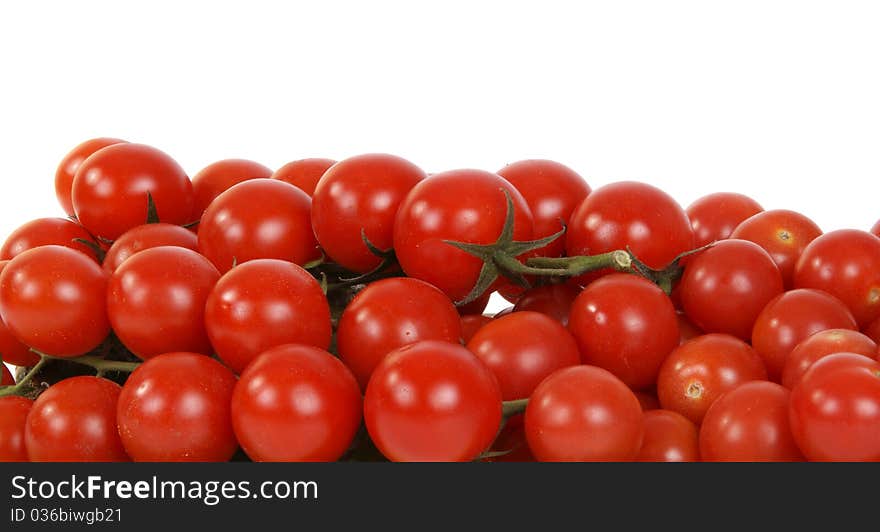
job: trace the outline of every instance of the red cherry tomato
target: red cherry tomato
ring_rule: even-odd
[[[635,391],[634,394],[638,400],[640,404],[644,413],[650,410],[656,410],[661,408],[659,401],[655,393],[651,393],[640,391]]]
[[[326,171],[338,161],[322,158],[307,158],[288,163],[279,168],[271,177],[286,182],[299,188],[311,197],[314,193],[316,187],[319,181]]]
[[[484,313],[486,308],[487,307],[492,293],[488,291],[473,301],[467,304],[458,306],[456,308],[461,316],[472,315],[480,315]]]
[[[687,208],[686,212],[695,234],[695,246],[700,247],[719,240],[727,239],[738,225],[748,218],[763,211],[763,207],[754,200],[742,194],[725,192],[720,192],[707,195],[696,200]]]
[[[857,330],[856,322],[844,304],[832,296],[822,291],[810,289],[800,289],[787,292],[778,296],[767,305],[756,320],[752,334],[752,345],[764,361],[770,380],[779,383],[787,357],[797,344],[817,332],[829,329],[844,329]]]
[[[527,290],[519,299],[514,307],[514,312],[525,311],[534,311],[548,316],[559,322],[564,326],[568,325],[571,307],[574,301],[581,291],[578,287],[565,283],[563,284],[553,284],[541,286]]]
[[[767,374],[760,357],[748,344],[732,336],[721,334],[707,334],[686,342],[674,350],[664,362],[657,379],[657,391],[662,408],[680,413],[695,423],[700,424],[707,410],[722,394],[746,382],[756,380],[766,380]]]
[[[700,328],[693,324],[683,312],[677,312],[678,326],[679,326],[680,336],[679,344],[682,344],[691,339],[706,333],[700,329]]]
[[[71,191],[75,173],[85,160],[95,152],[107,146],[127,142],[122,140],[113,138],[94,138],[86,141],[76,146],[63,158],[56,171],[55,178],[55,190],[58,201],[62,208],[68,216],[75,216],[71,197]]]
[[[94,235],[109,240],[114,240],[131,228],[144,224],[148,217],[148,194],[152,196],[160,221],[180,225],[190,222],[193,206],[192,184],[183,170],[170,156],[159,150],[142,144],[121,143],[109,146],[97,152],[84,161],[78,170],[73,182],[72,195],[74,209],[79,222]]]
[[[718,242],[689,260],[679,286],[681,299],[686,315],[703,331],[730,334],[749,341],[756,318],[770,300],[782,293],[784,289],[781,274],[769,254],[756,244],[748,241],[732,239]]]
[[[869,325],[863,328],[863,333],[877,343],[880,344],[880,319],[877,319]],[[880,353],[880,351],[877,352]]]
[[[768,382],[748,382],[724,394],[714,402],[705,415],[700,430],[700,453],[704,461],[762,462],[803,461],[803,457],[793,438],[789,422],[789,400],[790,392],[779,384]]]
[[[644,433],[642,444],[637,459],[646,462],[694,462],[700,460],[699,445],[699,430],[695,424],[680,414],[667,410],[652,410],[644,413],[643,419]]]
[[[9,329],[4,321],[0,317],[0,356],[4,362],[17,366],[33,366],[40,360],[39,356],[32,352],[29,347],[17,339]],[[0,276],[5,268],[9,261],[4,260],[0,262]]]
[[[870,232],[876,236],[880,237],[880,220],[878,220],[871,229]]]
[[[780,269],[786,289],[790,289],[793,285],[793,276],[795,264],[803,251],[810,242],[822,234],[821,229],[810,219],[797,212],[785,210],[772,210],[759,213],[743,221],[731,234],[730,238],[746,240],[756,243],[767,251]]]
[[[5,364],[0,364],[0,381],[0,386],[13,385],[16,383],[11,373]]]
[[[786,359],[782,375],[782,385],[791,390],[799,383],[805,373],[816,361],[829,355],[843,352],[860,354],[870,358],[876,358],[878,345],[868,337],[858,332],[845,329],[831,329],[818,332],[801,341],[790,353]]]
[[[298,345],[283,345],[269,350],[257,357],[242,375],[235,389],[232,400],[232,417],[236,435],[250,458],[256,461],[333,461],[339,459],[349,447],[360,425],[362,413],[362,401],[358,385],[353,375],[340,361],[327,352],[310,346]]]
[[[493,321],[494,317],[488,316],[478,315],[464,315],[460,318],[462,334],[461,338],[464,343],[467,344],[479,330],[480,328]]]
[[[9,260],[27,250],[46,245],[58,245],[67,247],[81,252],[97,261],[97,257],[94,248],[82,243],[75,241],[75,239],[82,239],[97,246],[92,237],[80,224],[64,218],[40,218],[24,224],[10,234],[0,250],[0,259]]]
[[[27,462],[28,458],[25,443],[25,425],[27,416],[33,405],[33,400],[18,396],[0,397],[0,462]]]
[[[568,328],[576,340],[584,363],[598,366],[610,371],[633,389],[644,389],[654,384],[661,365],[666,357],[679,343],[679,334],[675,309],[667,296],[655,285],[643,278],[628,274],[612,274],[595,281],[583,290],[572,305]]]
[[[307,271],[292,263],[271,259],[259,259],[237,266],[221,277],[208,298],[205,309],[205,322],[209,338],[219,358],[237,373],[241,372],[250,361],[269,348],[288,343],[298,343],[328,349],[331,338],[331,327],[329,306],[319,284]]]
[[[19,255],[7,264],[0,276],[0,311],[6,325],[18,340],[46,354],[62,357],[79,356],[97,347],[107,336],[110,330],[106,300],[107,275],[96,262],[82,253],[65,247],[50,245],[32,249]]]
[[[337,344],[339,356],[352,371],[362,388],[365,389],[373,370],[387,354],[400,347],[423,340],[437,340],[459,343],[461,335],[461,319],[451,301],[438,289],[417,279],[403,278],[391,278],[372,283],[359,293],[346,308],[339,321],[337,332]]]
[[[625,384],[608,371],[597,367],[582,365],[559,370],[544,380],[536,389],[531,397],[525,413],[525,427],[528,444],[534,455],[539,461],[625,461],[635,459],[638,455],[643,437],[643,414],[638,400]]]
[[[221,273],[228,271],[235,264],[240,264],[255,259],[280,259],[303,265],[321,256],[310,223],[310,200],[305,193],[293,186],[276,180],[264,179],[254,179],[236,185],[219,195],[206,210],[201,221],[198,234],[198,245],[200,252],[213,262]]]
[[[193,221],[199,220],[210,204],[222,193],[237,184],[248,180],[260,178],[269,178],[273,173],[271,169],[257,162],[245,159],[225,159],[210,164],[193,176],[192,181],[194,204],[194,209],[191,217]]]
[[[160,355],[145,362],[129,376],[119,396],[117,414],[119,433],[126,452],[135,461],[187,462],[206,461],[215,462],[228,461],[239,447],[232,429],[230,403],[236,380],[231,371],[210,357],[194,353],[174,352]]]
[[[502,406],[501,393],[497,382],[489,369],[464,347],[447,342],[423,341],[400,348],[386,356],[375,370],[366,391],[364,406],[364,415],[368,431],[373,441],[384,456],[393,461],[468,461],[476,458],[489,447],[499,430]]]
[[[128,231],[118,238],[108,250],[104,259],[103,266],[106,271],[111,274],[125,261],[133,255],[146,249],[163,246],[175,246],[197,251],[197,238],[194,233],[180,226],[161,223],[154,223],[136,227]]]
[[[66,379],[53,385],[38,397],[27,417],[25,428],[25,440],[29,460],[33,462],[117,462],[130,460],[124,450],[117,428],[116,407],[121,389],[119,385],[106,379],[89,376],[79,376]]]

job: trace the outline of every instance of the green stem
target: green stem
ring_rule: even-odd
[[[588,256],[577,256],[557,258],[535,257],[528,259],[525,265],[520,268],[507,260],[502,266],[506,269],[511,268],[518,273],[540,275],[576,276],[589,272],[609,268],[619,271],[626,272],[632,271],[633,257],[625,250],[616,250],[610,252]]]
[[[137,369],[142,364],[139,362],[128,362],[109,360],[94,356],[83,356],[71,358],[64,358],[45,356],[48,358],[56,358],[92,367],[100,373],[104,373],[112,371],[130,373]]]
[[[524,412],[528,404],[529,398],[502,402],[502,415],[505,420],[510,417]]]
[[[31,369],[19,382],[14,385],[0,388],[0,397],[12,395],[17,395],[36,375],[48,361],[48,357],[42,356],[38,362]]]

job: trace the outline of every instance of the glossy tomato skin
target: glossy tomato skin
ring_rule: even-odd
[[[866,326],[880,317],[880,238],[868,232],[850,229],[844,229],[830,232],[819,236],[806,247],[796,264],[794,276],[794,285],[799,288],[813,288],[825,291],[841,300],[850,310],[860,326]]]
[[[637,458],[643,437],[643,414],[638,400],[625,384],[608,371],[594,366],[580,365],[559,370],[541,382],[532,395],[525,414],[525,429],[529,447],[538,461],[627,461]]]
[[[137,253],[120,266],[110,278],[107,294],[107,308],[112,327],[119,339],[133,353],[144,360],[169,352],[186,351],[210,355],[213,351],[205,329],[205,304],[220,275],[211,262],[194,251],[174,246],[160,246]]]
[[[384,456],[393,461],[471,461],[489,448],[500,427],[502,404],[501,392],[497,382],[489,369],[464,347],[446,342],[422,341],[401,348],[386,356],[373,373],[365,393],[364,416],[370,437]]]
[[[71,193],[74,177],[78,169],[87,158],[100,149],[111,145],[127,142],[119,139],[103,137],[88,140],[73,148],[61,161],[56,171],[55,178],[55,190],[58,201],[62,208],[69,217],[75,215],[71,197]]]
[[[331,338],[330,307],[319,284],[307,271],[292,263],[273,259],[258,259],[237,266],[221,277],[208,297],[205,309],[205,322],[209,338],[219,358],[237,373],[241,373],[247,364],[263,351],[282,344],[297,343],[328,349]]]
[[[198,247],[196,234],[180,226],[162,223],[154,223],[139,226],[131,229],[118,238],[107,251],[102,266],[110,275],[127,259],[140,251],[161,246],[175,246],[197,251]]]
[[[152,196],[160,221],[180,225],[190,222],[193,206],[192,184],[186,174],[176,161],[160,150],[143,144],[121,143],[106,147],[85,160],[79,168],[73,181],[72,194],[73,206],[79,222],[95,236],[108,240],[114,240],[131,228],[144,224],[148,218],[148,193]]]
[[[129,377],[122,389],[117,406],[117,419],[120,437],[126,451],[135,462],[221,462],[230,460],[238,446],[232,427],[230,404],[236,379],[231,371],[210,357],[195,353],[171,352],[154,357],[137,368]]]
[[[0,249],[0,260],[9,260],[27,250],[46,245],[61,245],[79,251],[96,261],[98,260],[94,250],[87,245],[73,240],[81,239],[96,245],[92,236],[79,224],[68,219],[60,218],[39,218],[25,224],[13,231]]]
[[[79,376],[66,379],[53,385],[38,397],[27,417],[25,428],[25,441],[29,459],[33,462],[119,462],[128,460],[117,429],[116,408],[121,389],[119,385],[106,379],[89,376]]]
[[[494,317],[477,314],[464,315],[460,318],[462,335],[461,334],[461,339],[464,344],[467,344],[479,330],[480,328],[493,321]]]
[[[324,350],[309,346],[290,344],[273,348],[259,355],[242,375],[235,389],[232,400],[232,416],[235,432],[244,450],[252,460],[278,462],[302,461],[323,462],[338,460],[348,449],[360,425],[362,414],[362,400],[359,387],[354,377],[344,364]]]
[[[562,284],[552,284],[536,287],[528,290],[519,298],[514,307],[514,312],[525,311],[534,311],[548,316],[558,321],[564,326],[568,325],[571,307],[580,292],[579,288],[570,284],[564,283]]]
[[[805,373],[816,361],[829,355],[843,352],[858,354],[871,358],[876,358],[878,346],[874,341],[867,336],[856,331],[844,329],[831,329],[815,333],[802,341],[792,350],[786,359],[782,375],[782,385],[791,390],[799,383]]]
[[[507,165],[496,173],[512,184],[522,195],[529,207],[533,216],[534,232],[534,239],[547,237],[560,231],[570,218],[573,211],[590,193],[591,189],[583,177],[569,167],[555,161],[539,159],[532,159],[515,162]],[[535,251],[536,256],[558,257],[563,255],[565,239],[561,237],[546,246]]]
[[[580,364],[580,356],[576,342],[570,333],[558,321],[537,312],[520,311],[496,319],[482,327],[466,345],[492,372],[498,381],[504,401],[528,398],[542,380],[558,369]]]
[[[817,332],[829,329],[844,329],[857,330],[855,319],[844,304],[832,296],[822,291],[810,289],[799,289],[786,292],[778,296],[767,305],[755,321],[752,334],[752,345],[764,361],[770,380],[779,383],[787,357],[797,344]]]
[[[642,444],[637,459],[646,462],[695,462],[700,460],[699,443],[699,429],[694,423],[676,412],[661,409],[646,411],[643,419],[644,433]]]
[[[730,334],[746,341],[750,339],[755,320],[768,302],[783,292],[784,288],[781,274],[769,254],[758,245],[744,240],[731,239],[718,242],[690,259],[679,285],[682,304],[687,315],[703,331]]]
[[[40,360],[39,356],[32,352],[29,347],[16,338],[14,334],[9,329],[4,321],[0,317],[0,353],[4,362],[17,366],[33,366]],[[4,260],[0,262],[0,275],[10,261]]]
[[[206,210],[201,220],[198,233],[198,246],[201,253],[214,263],[223,274],[236,264],[241,264],[254,259],[280,259],[303,265],[320,257],[310,220],[311,201],[305,193],[293,186],[280,181],[268,179],[254,179],[236,185],[219,195]]]
[[[0,462],[27,462],[28,458],[25,443],[25,425],[27,416],[33,405],[33,401],[27,398],[14,395],[10,396],[0,397]]]
[[[365,154],[342,160],[334,165],[324,173],[314,191],[311,221],[314,232],[322,248],[331,259],[346,268],[356,272],[367,272],[378,266],[382,260],[368,249],[363,240],[362,232],[376,248],[384,250],[392,248],[394,222],[399,206],[412,188],[426,177],[424,171],[405,159],[387,154]]]
[[[507,210],[505,191],[511,196],[514,208],[514,239],[520,241],[530,240],[533,236],[532,215],[522,195],[508,182],[495,174],[479,170],[453,170],[432,175],[415,186],[401,204],[394,224],[394,247],[401,266],[408,276],[423,280],[439,288],[454,301],[462,300],[474,287],[483,264],[481,260],[444,242],[448,240],[482,244],[494,243],[502,232]]]
[[[741,194],[728,192],[720,192],[707,195],[696,200],[687,208],[686,213],[691,223],[695,237],[695,246],[700,247],[719,240],[727,239],[739,224],[748,218],[763,211],[763,207],[750,197]]]
[[[319,181],[326,171],[338,161],[324,158],[308,158],[290,162],[279,168],[272,174],[271,178],[286,182],[299,188],[312,197]]]
[[[210,164],[194,175],[192,179],[194,206],[192,221],[199,220],[204,212],[217,196],[237,184],[248,180],[260,178],[269,178],[273,173],[271,169],[255,161],[244,159],[224,159]]]
[[[366,388],[370,376],[375,368],[387,354],[400,347],[423,340],[435,340],[459,343],[461,335],[461,320],[452,302],[437,288],[416,279],[402,277],[382,280],[370,284],[355,297],[342,313],[337,330],[337,344],[339,356],[351,370],[357,379],[362,389]]]
[[[110,331],[106,302],[107,275],[96,262],[80,252],[61,246],[42,246],[22,253],[7,264],[0,275],[0,312],[7,327],[19,341],[49,355],[64,357],[79,356],[97,347],[107,336]]]
[[[810,242],[822,234],[822,230],[810,219],[799,213],[787,210],[771,210],[758,213],[742,222],[731,234],[730,238],[746,240],[756,243],[767,251],[780,269],[786,289],[792,288],[795,264],[803,251]]]
[[[756,381],[743,384],[724,394],[714,402],[707,412],[700,428],[700,453],[704,461],[767,462],[804,461],[803,456],[794,440],[789,423],[789,413],[790,391],[777,383]]]
[[[668,297],[655,285],[646,279],[630,274],[612,274],[595,281],[582,291],[572,305],[568,329],[575,338],[584,363],[598,366],[608,370],[634,390],[648,388],[654,384],[661,365],[666,357],[679,343],[679,333],[676,312]]]
[[[686,342],[674,350],[664,362],[657,379],[657,387],[658,397],[663,408],[680,413],[696,424],[700,424],[707,410],[722,394],[746,382],[756,380],[766,380],[767,374],[761,359],[755,351],[746,343],[730,335],[718,334],[707,334]]]

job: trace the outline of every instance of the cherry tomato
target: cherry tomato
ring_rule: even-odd
[[[525,428],[528,444],[534,455],[539,461],[627,461],[637,458],[643,438],[643,414],[638,400],[622,381],[606,370],[597,367],[582,365],[559,370],[548,377],[537,387],[531,397],[525,413]]]
[[[192,183],[194,202],[194,209],[191,217],[193,221],[199,220],[210,204],[222,193],[237,184],[248,180],[260,178],[269,178],[273,173],[271,169],[257,162],[245,159],[225,159],[210,164],[193,176]]]
[[[730,335],[718,334],[708,334],[688,341],[674,350],[664,362],[657,379],[657,391],[662,408],[680,413],[695,423],[700,425],[707,410],[722,394],[748,381],[767,379],[767,373],[760,357],[748,344]]]
[[[65,247],[51,245],[38,247],[20,254],[7,264],[0,276],[0,312],[7,327],[19,341],[46,354],[62,357],[79,356],[97,347],[110,333],[106,301],[107,275],[99,265],[82,253]]]
[[[846,329],[830,329],[815,333],[802,341],[792,350],[786,359],[782,375],[782,385],[791,390],[799,383],[805,373],[816,361],[829,355],[843,352],[860,354],[870,358],[876,358],[878,345],[868,337],[858,332]]]
[[[876,236],[880,237],[880,220],[878,220],[871,229],[870,232]]]
[[[236,379],[230,370],[209,357],[196,353],[175,352],[158,355],[138,367],[128,378],[119,396],[117,414],[119,433],[126,452],[134,461],[167,462],[215,462],[228,461],[238,448],[232,425],[230,404]]]
[[[749,341],[755,320],[769,301],[784,291],[781,274],[769,254],[756,244],[743,240],[732,239],[720,241],[690,259],[679,285],[682,304],[687,315],[703,331],[730,334]]]
[[[687,208],[686,213],[691,223],[695,236],[695,243],[697,247],[704,246],[713,242],[729,238],[736,227],[742,222],[750,217],[763,211],[763,207],[750,197],[738,193],[720,192],[707,195],[696,200]]]
[[[320,257],[310,220],[310,199],[305,193],[293,186],[280,181],[268,179],[254,179],[236,185],[219,195],[204,212],[198,232],[198,245],[200,252],[213,262],[222,273],[239,264],[255,259],[280,259],[303,265]]]
[[[491,448],[489,453],[504,453],[499,456],[493,456],[485,458],[483,462],[534,462],[536,461],[529,448],[526,440],[523,414],[518,414],[508,418]]]
[[[73,182],[72,197],[75,213],[81,224],[93,234],[107,240],[114,240],[131,228],[144,224],[148,217],[148,195],[152,196],[160,222],[182,225],[190,221],[193,208],[192,184],[183,170],[170,156],[159,150],[142,144],[121,143],[109,146],[97,152],[84,161],[78,170]]]
[[[117,462],[130,460],[124,449],[117,429],[116,408],[121,389],[119,385],[106,379],[89,376],[79,376],[66,379],[53,385],[38,397],[26,419],[25,440],[29,460],[33,462]]]
[[[825,291],[841,300],[850,310],[860,326],[866,326],[880,317],[880,238],[863,231],[847,229],[827,233],[818,237],[809,244],[803,252],[795,267],[794,283],[797,288],[813,288]]]
[[[880,344],[880,319],[877,319],[869,325],[863,329],[864,334],[879,344]]]
[[[488,291],[473,301],[467,304],[458,306],[456,308],[461,316],[470,315],[478,315],[483,314],[489,302],[492,293]]]
[[[800,289],[787,292],[778,296],[767,305],[756,320],[752,334],[752,345],[764,361],[770,380],[779,383],[787,357],[797,344],[817,332],[829,329],[842,329],[857,330],[856,322],[844,304],[832,296],[822,291],[810,289]]]
[[[834,354],[817,361],[804,375],[801,381],[791,393],[790,422],[795,441],[808,459],[816,461],[880,461],[880,363],[859,355],[849,354]]]
[[[678,326],[679,326],[680,336],[679,344],[682,344],[687,341],[698,336],[705,334],[705,332],[691,322],[683,312],[677,312]]]
[[[97,261],[97,256],[93,247],[76,241],[74,239],[82,239],[97,246],[89,232],[76,222],[62,218],[39,218],[23,225],[10,234],[0,250],[0,259],[9,260],[27,250],[46,245],[61,245],[79,251]]]
[[[514,312],[525,311],[539,312],[552,318],[559,322],[564,326],[568,325],[571,307],[574,301],[581,291],[578,287],[563,283],[565,284],[552,284],[541,286],[527,290],[517,302],[514,308]]]
[[[490,369],[497,379],[505,401],[528,398],[539,383],[557,369],[580,364],[580,356],[576,342],[570,333],[557,321],[537,312],[524,311],[513,313],[493,320],[481,328],[465,346],[478,357]]]
[[[232,397],[232,416],[235,432],[245,451],[253,461],[333,461],[339,459],[349,447],[360,425],[362,414],[362,400],[357,382],[345,365],[329,353],[315,347],[300,345],[283,345],[269,350],[257,357],[242,375]]]
[[[359,293],[346,308],[339,321],[337,332],[337,344],[339,356],[352,371],[362,388],[365,389],[373,370],[387,354],[402,346],[423,340],[437,340],[459,343],[461,335],[461,319],[452,302],[438,289],[417,279],[403,278],[391,278],[372,283]]]
[[[162,246],[175,246],[197,251],[198,246],[196,234],[180,226],[161,223],[154,223],[136,227],[128,231],[118,238],[108,250],[103,262],[104,269],[111,274],[128,258],[142,250]]]
[[[499,430],[502,406],[501,391],[491,371],[471,353],[461,345],[428,340],[405,346],[386,356],[373,373],[365,394],[364,415],[369,435],[383,455],[393,461],[471,461],[488,449]]]
[[[18,396],[0,397],[0,462],[27,462],[28,458],[25,443],[25,425],[27,416],[33,405],[33,400]]]
[[[205,323],[210,340],[219,358],[237,373],[241,372],[250,361],[267,349],[287,343],[298,343],[328,349],[331,338],[331,327],[329,305],[319,284],[307,271],[292,263],[273,259],[258,259],[237,266],[221,277],[208,298],[205,310]]]
[[[508,181],[521,193],[532,213],[534,226],[534,238],[538,239],[552,235],[561,230],[570,218],[573,211],[590,193],[591,189],[582,176],[563,164],[549,160],[532,159],[520,161],[507,165],[496,173]],[[560,238],[533,253],[538,256],[559,257],[564,253],[565,238]]]
[[[3,373],[0,376],[0,386],[13,385],[16,383],[11,373],[5,364],[0,364],[0,373]]]
[[[95,152],[105,147],[115,144],[124,143],[125,141],[113,138],[94,138],[86,141],[76,146],[63,158],[56,171],[55,178],[55,190],[58,201],[62,208],[68,216],[75,216],[71,197],[71,191],[75,173],[85,160]]]
[[[415,186],[400,206],[394,228],[394,247],[401,266],[408,276],[421,279],[439,288],[454,301],[459,301],[469,294],[476,283],[483,263],[480,259],[443,242],[447,240],[489,245],[497,240],[503,228],[507,209],[505,190],[510,195],[514,206],[514,240],[525,241],[532,239],[532,215],[523,197],[506,180],[494,174],[478,170],[453,170],[432,175]]]
[[[804,458],[794,440],[789,423],[789,407],[790,391],[778,384],[770,382],[747,382],[724,394],[714,402],[705,415],[699,433],[700,451],[703,461],[764,462],[803,461]]]
[[[608,370],[633,389],[644,389],[654,384],[661,365],[666,357],[679,343],[679,334],[675,309],[667,296],[655,285],[646,279],[629,274],[611,274],[592,283],[582,291],[573,304],[568,327],[577,342],[584,363],[598,366]]]
[[[650,393],[642,391],[635,391],[634,394],[638,400],[644,413],[650,410],[656,410],[661,408],[659,401],[655,393],[652,392]]]
[[[323,175],[314,191],[311,219],[315,234],[322,248],[332,260],[350,270],[357,272],[367,272],[378,266],[382,260],[368,249],[363,240],[362,234],[377,248],[384,250],[392,247],[394,220],[399,206],[412,188],[427,176],[422,170],[407,160],[387,154],[366,154],[349,158],[335,164]]]
[[[299,188],[312,197],[319,181],[326,171],[338,161],[322,158],[307,158],[288,163],[279,168],[271,177],[286,182]]]
[[[642,444],[637,459],[646,462],[694,462],[700,460],[699,445],[699,431],[697,426],[691,421],[676,412],[665,410],[652,410],[644,413],[643,419],[644,433]]]
[[[821,229],[810,219],[797,212],[785,210],[771,210],[759,213],[743,221],[731,234],[730,238],[746,240],[756,243],[767,251],[780,269],[786,289],[793,287],[793,277],[795,265],[802,252],[810,242],[822,234]]]
[[[32,352],[29,347],[17,339],[9,329],[4,321],[0,317],[0,356],[4,362],[17,366],[33,366],[40,360],[39,356]],[[0,276],[5,268],[9,261],[4,260],[0,262]]]
[[[464,315],[460,317],[462,335],[461,336],[462,341],[466,344],[470,341],[480,328],[493,321],[493,317],[476,314],[477,315]]]

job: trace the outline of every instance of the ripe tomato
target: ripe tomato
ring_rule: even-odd
[[[781,272],[786,289],[790,289],[793,285],[793,276],[795,264],[803,251],[810,242],[822,234],[821,229],[810,219],[797,212],[785,210],[772,210],[759,213],[743,221],[733,232],[729,237],[753,242],[765,249],[771,256]]]
[[[871,229],[870,232],[876,236],[880,237],[880,220],[878,220]]]
[[[686,211],[695,235],[695,246],[700,247],[719,240],[727,239],[738,225],[748,218],[763,211],[763,207],[750,197],[738,193],[720,192],[703,196],[692,203]]]
[[[103,267],[110,275],[125,261],[134,254],[146,249],[162,246],[175,246],[197,251],[197,238],[194,233],[180,226],[162,223],[155,223],[138,226],[128,231],[118,238],[108,250],[103,262]]]
[[[876,342],[880,345],[880,318],[879,318],[873,322],[869,325],[863,328],[863,333]]]
[[[625,384],[608,371],[597,367],[582,365],[559,370],[545,379],[534,391],[525,412],[525,428],[528,444],[534,455],[539,461],[628,461],[637,457],[643,438],[643,414],[638,400]]]
[[[50,245],[32,249],[19,255],[7,264],[0,276],[0,312],[7,327],[19,341],[49,355],[63,357],[79,356],[97,347],[111,331],[107,315],[106,295],[107,275],[99,265],[82,253],[65,247]]]
[[[193,208],[192,184],[183,170],[170,156],[159,150],[142,144],[121,143],[109,146],[97,152],[84,161],[77,171],[72,188],[73,207],[80,223],[94,235],[109,240],[114,240],[131,228],[144,224],[148,217],[148,194],[152,196],[160,221],[180,225],[190,221]]]
[[[405,346],[391,353],[376,367],[365,394],[364,415],[369,435],[383,455],[393,461],[468,461],[476,458],[489,447],[499,430],[502,410],[501,392],[497,382],[489,369],[464,347],[447,342],[424,341]]]
[[[880,363],[859,355],[845,354],[833,354],[816,362],[804,375],[801,381],[791,393],[790,422],[795,441],[808,459],[816,461],[880,461]]]
[[[574,301],[580,292],[579,287],[565,283],[561,284],[552,284],[541,286],[527,290],[514,305],[514,312],[525,311],[539,312],[552,318],[559,322],[564,326],[568,325],[571,307]]]
[[[298,343],[328,349],[331,338],[331,327],[329,305],[320,285],[307,271],[292,263],[273,259],[258,259],[237,266],[221,277],[208,298],[205,309],[205,323],[210,340],[219,358],[238,374],[250,361],[267,349],[287,343]]]
[[[764,462],[803,461],[804,458],[794,440],[789,423],[789,390],[776,383],[768,382],[747,382],[724,394],[714,402],[705,415],[700,430],[700,453],[704,461]]]
[[[304,191],[307,195],[312,196],[319,181],[326,171],[338,161],[322,158],[308,158],[291,162],[284,165],[277,170],[272,174],[271,178],[281,180],[297,187]]]
[[[514,205],[514,222],[513,235],[515,240],[524,241],[532,239],[532,216],[527,204],[519,192],[504,179],[494,174],[478,170],[455,170],[435,174],[416,185],[401,204],[394,225],[394,247],[401,266],[408,276],[421,279],[439,288],[454,301],[459,301],[469,294],[478,279],[483,262],[478,258],[443,242],[449,240],[489,245],[497,240],[503,228],[507,208],[504,190],[509,193]]]
[[[371,283],[354,298],[344,311],[339,321],[337,331],[337,344],[339,356],[352,371],[362,388],[365,389],[373,370],[387,354],[402,346],[423,340],[436,340],[459,343],[461,335],[461,319],[451,301],[438,289],[417,279],[403,278],[393,278]]]
[[[15,381],[11,373],[5,364],[0,364],[0,386],[14,385]]]
[[[769,301],[783,292],[783,283],[781,275],[772,258],[760,246],[748,241],[733,239],[721,241],[691,258],[679,285],[682,304],[687,315],[703,331],[730,334],[749,341],[755,320]]]
[[[666,410],[652,410],[644,413],[643,421],[644,435],[642,443],[637,459],[644,462],[694,462],[700,460],[699,445],[699,430],[695,424],[677,412]]]
[[[130,460],[124,449],[117,429],[116,408],[121,389],[119,385],[106,379],[89,376],[79,376],[66,379],[53,385],[38,397],[26,419],[25,440],[29,460],[33,462],[117,462]]]
[[[359,387],[354,377],[344,364],[324,350],[305,345],[283,345],[269,350],[258,356],[242,375],[232,397],[232,417],[235,433],[248,456],[254,461],[333,461],[339,459],[349,447],[360,425],[362,414],[362,400]]]
[[[575,338],[584,363],[595,365],[608,370],[633,389],[643,389],[653,385],[663,360],[679,343],[679,334],[675,309],[667,296],[655,285],[643,278],[629,274],[612,274],[595,281],[582,291],[573,304],[568,328]]]
[[[226,367],[209,357],[196,353],[173,352],[159,355],[138,367],[128,378],[119,397],[117,411],[118,430],[125,450],[134,461],[167,462],[215,462],[228,461],[239,447],[232,428],[230,403],[237,378]]]
[[[205,302],[221,275],[211,262],[194,251],[175,246],[160,246],[137,253],[119,267],[110,279],[107,294],[107,310],[112,327],[120,340],[132,353],[145,360],[164,353],[186,351],[209,355],[214,353],[205,329]]]
[[[644,413],[650,410],[656,410],[661,408],[658,400],[654,392],[635,391],[634,394],[638,400]]]
[[[770,380],[779,383],[787,357],[797,344],[817,332],[829,329],[844,329],[857,330],[856,322],[844,304],[832,296],[822,291],[810,289],[800,289],[787,292],[778,296],[767,305],[756,320],[752,334],[752,345],[764,361]]]
[[[818,237],[809,244],[803,252],[795,267],[794,283],[797,288],[813,288],[826,291],[846,304],[860,326],[866,326],[880,317],[880,238],[863,231],[846,229],[827,233]]]
[[[124,143],[125,141],[113,138],[96,138],[85,141],[73,148],[61,161],[56,171],[55,178],[55,190],[58,201],[62,208],[68,216],[75,216],[71,197],[71,191],[75,173],[82,164],[84,160],[100,149],[115,144]]]
[[[303,265],[321,256],[310,223],[310,200],[305,193],[293,186],[280,181],[267,179],[254,179],[234,186],[217,197],[203,214],[198,233],[198,245],[200,252],[213,262],[221,273],[228,271],[235,264],[240,264],[255,259],[280,259]]]
[[[0,462],[27,462],[28,458],[25,443],[25,425],[27,416],[33,405],[33,400],[18,396],[0,397]]]
[[[93,243],[97,246],[89,232],[76,222],[62,218],[39,218],[23,225],[11,233],[0,250],[0,259],[9,260],[27,250],[46,245],[61,245],[79,251],[97,261],[98,259],[93,248],[73,240],[80,239]]]
[[[682,344],[687,341],[698,336],[705,334],[705,332],[691,322],[683,312],[677,312],[678,326],[679,326],[680,336],[679,344]]]
[[[832,354],[844,352],[858,354],[871,358],[876,358],[878,346],[873,340],[861,333],[846,329],[831,329],[818,332],[801,341],[790,353],[786,359],[782,375],[782,385],[791,390],[798,384],[808,369],[818,360]]]
[[[462,342],[466,344],[470,341],[480,328],[493,321],[493,317],[476,314],[464,315],[460,318],[462,332],[461,337]]]
[[[4,321],[0,317],[0,356],[4,362],[17,366],[33,366],[40,360],[39,356],[32,352],[29,347],[17,339],[9,329]],[[0,276],[5,268],[9,261],[4,260],[0,262]]]
[[[505,401],[528,398],[539,383],[557,369],[580,364],[580,356],[576,342],[570,333],[556,320],[536,312],[524,311],[512,313],[496,319],[482,327],[467,344],[467,348],[477,356],[490,369],[497,379]]]
[[[484,313],[489,302],[492,293],[488,291],[473,301],[467,304],[458,306],[456,308],[461,316],[470,315],[479,315]]]
[[[662,408],[680,413],[695,423],[700,424],[707,410],[722,394],[746,382],[756,380],[766,380],[767,374],[760,357],[748,344],[730,335],[718,334],[708,334],[688,341],[674,350],[664,362],[657,379],[657,391]]]
[[[193,176],[192,181],[194,208],[191,218],[194,222],[200,219],[207,208],[220,194],[237,184],[251,179],[264,178],[269,178],[273,173],[271,169],[257,162],[245,159],[225,159],[210,164]]]
[[[573,211],[590,193],[591,189],[582,176],[563,164],[549,160],[532,159],[520,161],[507,165],[496,173],[512,184],[523,196],[533,215],[534,239],[547,237],[561,230],[570,218]],[[558,257],[563,255],[565,239],[561,238],[533,252],[538,256]]]

